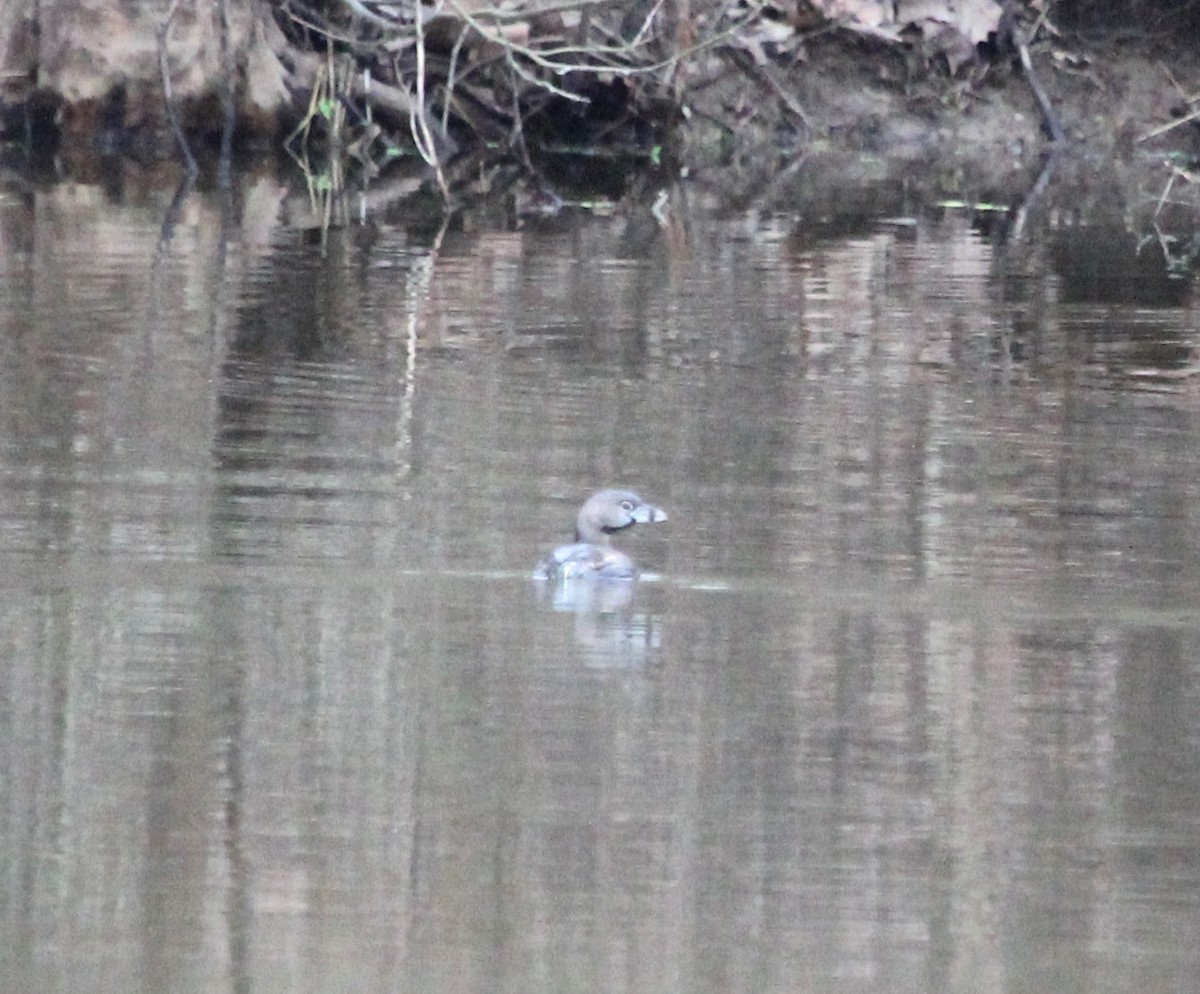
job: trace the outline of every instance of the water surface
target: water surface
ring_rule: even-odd
[[[290,222],[286,192],[265,181],[247,189],[237,223],[199,194],[164,239],[165,198],[106,203],[87,187],[57,186],[0,213],[0,641],[7,647],[0,673],[0,986],[7,990],[847,991],[1190,991],[1200,971],[1199,383],[1190,378],[1195,321],[1191,288],[1130,252],[1098,274],[1089,246],[1120,243],[1108,230],[1044,230],[1022,245],[984,234],[958,213],[931,209],[815,234],[786,213],[732,221],[678,201],[667,230],[639,211],[604,219],[576,214],[502,230],[452,228],[441,241],[381,219],[315,237]],[[632,485],[671,514],[623,543],[652,576],[626,601],[570,610],[529,582],[536,558],[568,533],[576,504],[599,484]]]

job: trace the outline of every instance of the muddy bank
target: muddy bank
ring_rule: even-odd
[[[682,172],[722,187],[730,204],[766,196],[802,160],[832,183],[861,184],[884,170],[917,186],[976,190],[1010,198],[1029,186],[1052,145],[1085,162],[1138,159],[1142,153],[1186,163],[1200,151],[1200,103],[1177,81],[1197,78],[1197,49],[1118,24],[1090,37],[1026,20],[1015,33],[990,20],[955,38],[956,48],[915,21],[894,32],[835,29],[827,22],[769,5],[726,9],[716,4],[610,4],[581,22],[576,4],[534,17],[482,20],[500,8],[458,3],[413,21],[409,5],[346,0],[277,6],[254,0],[225,0],[201,12],[175,4],[165,11],[124,0],[77,0],[38,21],[0,23],[0,52],[6,64],[3,121],[9,161],[20,163],[41,152],[59,174],[84,175],[122,159],[159,175],[187,150],[205,167],[233,149],[287,152],[328,186],[362,185],[418,175],[445,196],[485,195],[518,179],[553,210],[556,172],[572,154],[590,162],[573,179],[623,189],[611,176]],[[566,59],[577,59],[587,72],[559,72]],[[991,0],[976,0],[976,11],[1000,10]]]
[[[745,81],[728,81],[726,91],[704,95],[705,106],[743,108],[743,118],[734,132],[719,121],[720,111],[694,115],[681,130],[680,154],[693,177],[707,177],[751,203],[759,196],[773,197],[790,182],[785,173],[801,164],[808,183],[823,187],[826,195],[889,181],[903,182],[915,200],[961,195],[980,202],[1015,203],[1028,195],[1049,155],[1055,156],[1055,183],[1072,189],[1071,211],[1121,212],[1133,201],[1155,200],[1175,174],[1177,191],[1192,185],[1186,166],[1200,154],[1200,122],[1188,118],[1197,111],[1174,81],[1198,77],[1200,61],[1194,48],[1139,42],[1113,34],[1072,40],[1069,47],[1044,47],[1033,51],[1033,65],[1065,133],[1062,142],[1053,142],[1028,81],[1012,61],[978,62],[963,80],[931,72],[905,82],[905,53],[833,37],[811,50],[809,60],[792,74],[796,104],[804,109],[804,120]]]
[[[728,81],[717,95],[700,94],[703,113],[692,118],[682,133],[689,160],[714,161],[732,150],[787,154],[834,151],[875,154],[888,158],[978,160],[982,168],[1003,170],[1007,165],[1047,151],[1053,143],[1029,82],[1012,60],[979,60],[959,80],[930,70],[911,78],[905,52],[832,37],[812,49],[808,60],[788,77],[804,119],[770,98],[769,87],[754,88],[747,77]],[[1033,66],[1065,133],[1062,143],[1071,154],[1111,156],[1142,152],[1200,154],[1200,123],[1186,118],[1198,111],[1175,81],[1195,79],[1200,67],[1197,48],[1136,42],[1113,35],[1064,41],[1063,45],[1032,49]],[[721,117],[739,106],[743,114],[734,130]]]

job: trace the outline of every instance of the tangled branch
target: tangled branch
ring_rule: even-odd
[[[444,190],[446,152],[467,145],[524,149],[534,126],[539,141],[562,145],[587,144],[600,135],[612,147],[637,148],[640,136],[657,133],[682,108],[676,78],[686,65],[710,50],[729,45],[760,18],[768,0],[751,0],[735,8],[710,0],[696,13],[696,0],[550,0],[443,0],[436,6],[386,0],[288,0],[287,14],[313,44],[354,63],[372,83],[356,94],[385,115],[396,112],[395,93],[404,95],[405,114],[395,125],[403,129],[416,152],[436,170]]]

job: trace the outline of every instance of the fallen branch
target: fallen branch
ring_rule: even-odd
[[[1009,22],[1011,29],[1011,39],[1017,51],[1024,76],[1033,93],[1041,113],[1044,129],[1053,143],[1062,143],[1067,139],[1066,134],[1055,110],[1038,77],[1031,58],[1026,37],[1022,28],[1013,17]]]

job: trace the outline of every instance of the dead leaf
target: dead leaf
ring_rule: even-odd
[[[997,30],[1002,10],[1000,4],[994,0],[900,0],[896,5],[896,22],[901,28],[912,26],[928,34],[932,26],[949,28],[963,37],[973,46],[986,41],[989,35]]]
[[[905,32],[916,30],[924,40],[941,39],[934,50],[946,53],[954,69],[963,61],[963,53],[986,40],[998,27],[1002,9],[997,0],[898,0],[894,3],[877,0],[810,0],[811,7],[844,29],[889,41],[900,41]]]

